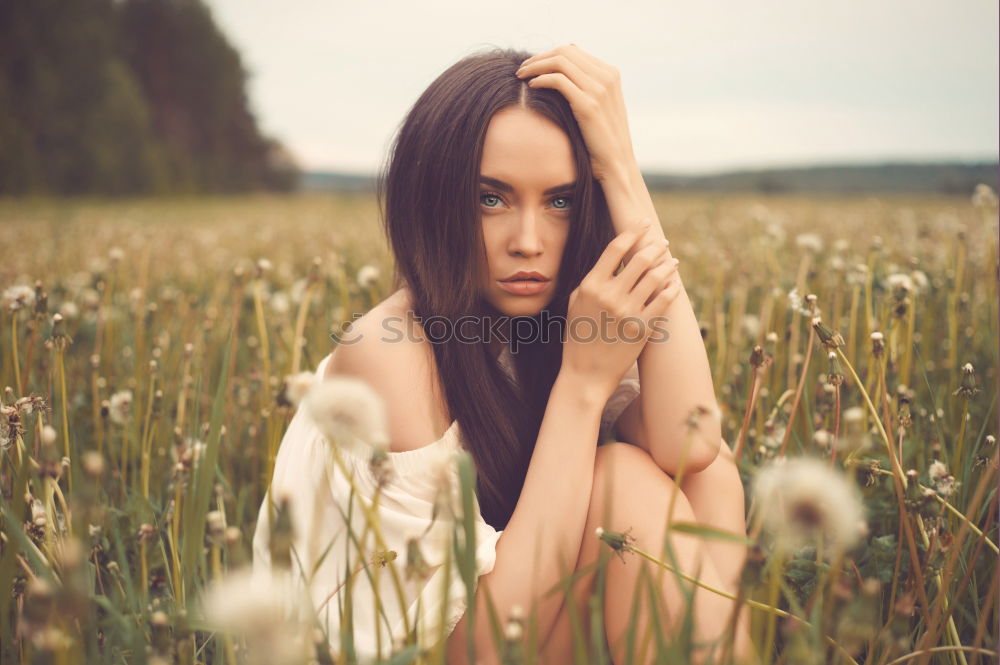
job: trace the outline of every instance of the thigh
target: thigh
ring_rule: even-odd
[[[605,558],[612,556],[609,549],[600,541],[595,532],[598,526],[613,530],[613,497],[617,490],[621,492],[631,474],[641,466],[656,464],[645,451],[625,442],[612,441],[600,445],[596,451],[593,485],[587,519],[576,564],[573,573],[576,578],[571,587],[570,596],[572,604],[564,603],[548,636],[540,641],[539,663],[573,663],[574,640],[582,640],[589,650],[591,639],[590,600],[594,593],[598,566],[602,553]],[[603,608],[598,608],[601,615],[599,639],[604,640]],[[575,611],[579,626],[574,630],[572,611]]]

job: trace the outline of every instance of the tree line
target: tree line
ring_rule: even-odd
[[[299,173],[292,156],[275,140],[262,134],[250,109],[246,91],[247,73],[237,52],[227,40],[201,0],[0,0],[0,195],[122,195],[287,190],[296,187]]]

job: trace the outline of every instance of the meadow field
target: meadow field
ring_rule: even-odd
[[[4,663],[350,663],[350,635],[327,636],[315,622],[282,623],[271,595],[242,591],[236,582],[251,563],[250,541],[281,437],[292,415],[284,380],[316,366],[334,347],[330,334],[389,294],[392,263],[371,195],[315,195],[153,200],[0,201],[0,225],[8,250],[0,264],[0,379],[3,389],[0,423],[0,588],[0,659]],[[660,217],[702,327],[722,412],[724,437],[736,451],[747,498],[750,550],[739,601],[751,604],[752,633],[760,663],[978,664],[996,662],[998,633],[997,426],[998,342],[997,203],[991,190],[981,189],[960,197],[836,197],[655,194]],[[529,630],[502,620],[503,662],[534,663]],[[441,649],[398,643],[392,663],[444,662]],[[202,593],[225,581],[238,611],[203,612]],[[650,556],[670,571],[663,552],[637,552],[621,534],[607,533],[601,539],[623,556]],[[687,644],[652,635],[662,662],[687,663]],[[577,662],[610,663],[603,640],[577,645]],[[270,548],[287,556],[287,533],[277,530]],[[395,552],[385,570],[409,565],[406,552]],[[462,462],[463,497],[470,492],[467,456]],[[455,564],[465,571],[469,552],[457,547]],[[863,528],[843,517],[863,510]],[[704,538],[733,537],[705,530]]]

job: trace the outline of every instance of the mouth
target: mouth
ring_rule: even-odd
[[[508,282],[522,281],[545,282],[550,281],[548,277],[536,271],[520,271],[508,277],[497,281]]]
[[[547,290],[550,286],[551,280],[535,278],[515,278],[517,279],[497,280],[498,286],[503,290],[514,295],[527,296],[537,295]]]

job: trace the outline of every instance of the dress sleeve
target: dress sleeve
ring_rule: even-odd
[[[613,426],[621,414],[640,393],[640,386],[637,362],[634,362],[626,372],[604,407],[601,419],[601,435],[603,439],[611,436]]]
[[[390,657],[394,644],[415,628],[419,644],[429,648],[449,635],[466,610],[466,589],[453,555],[453,540],[460,507],[454,430],[437,442],[411,451],[388,453],[389,481],[377,492],[378,483],[369,462],[371,449],[338,447],[344,467],[336,463],[328,443],[301,408],[294,416],[279,447],[269,496],[288,495],[294,528],[292,576],[300,579],[327,633],[332,652],[340,654],[341,617],[348,592],[351,596],[354,650],[361,663]],[[485,522],[475,502],[475,580],[494,569],[497,542],[502,533]],[[260,507],[253,543],[254,575],[270,572],[268,497]],[[369,508],[383,540],[380,545],[366,525],[364,505]],[[416,538],[416,549],[409,546],[410,537]]]

